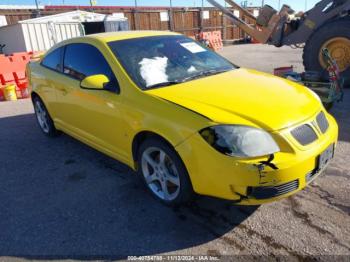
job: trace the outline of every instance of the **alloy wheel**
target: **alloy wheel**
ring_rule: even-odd
[[[150,190],[159,198],[165,201],[171,201],[177,198],[180,192],[180,177],[177,169],[174,162],[162,149],[155,147],[150,147],[145,150],[142,155],[141,166],[143,175],[146,183]]]
[[[42,103],[38,100],[36,101],[35,102],[35,111],[37,119],[38,122],[41,128],[45,133],[49,133],[50,130],[48,122],[48,115],[45,108],[44,107]]]

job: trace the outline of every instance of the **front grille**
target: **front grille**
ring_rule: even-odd
[[[308,124],[304,124],[292,130],[291,133],[293,136],[300,144],[305,146],[317,140],[317,136],[314,130]]]
[[[324,133],[328,130],[329,124],[327,119],[324,113],[325,112],[320,112],[317,117],[316,120],[319,127],[322,133]]]
[[[254,187],[250,188],[250,193],[249,195],[257,199],[266,199],[286,194],[298,189],[299,187],[299,180],[293,180],[295,181],[288,182],[288,183],[277,186],[269,187]]]

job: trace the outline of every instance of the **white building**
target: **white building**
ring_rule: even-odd
[[[17,24],[0,27],[0,45],[4,44],[6,45],[3,50],[5,54],[9,54],[15,52],[43,51],[47,50],[56,43],[70,38],[92,33],[128,30],[129,27],[127,19],[121,14],[106,15],[102,14],[88,12],[77,10],[78,11],[67,12],[49,16],[45,16],[21,21]]]

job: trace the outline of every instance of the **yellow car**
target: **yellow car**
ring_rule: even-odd
[[[338,135],[338,127],[333,117],[326,112],[317,95],[299,84],[267,74],[237,67],[222,57],[189,38],[176,33],[151,31],[132,31],[128,32],[96,34],[64,41],[55,46],[39,61],[31,63],[28,67],[29,82],[32,88],[32,99],[39,126],[46,135],[53,136],[60,130],[104,153],[130,166],[141,176],[150,192],[165,204],[177,204],[190,200],[194,193],[230,200],[234,203],[245,205],[257,205],[286,197],[302,189],[322,171],[333,157]]]

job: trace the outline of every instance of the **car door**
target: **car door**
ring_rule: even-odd
[[[62,125],[72,134],[99,149],[122,160],[127,158],[127,154],[120,145],[122,144],[125,124],[119,110],[121,103],[121,97],[119,94],[119,87],[117,79],[111,67],[103,55],[98,48],[90,44],[84,43],[73,43],[65,46],[63,65],[63,73],[64,81],[58,85],[57,92],[57,102],[60,108],[58,118]],[[81,88],[80,83],[86,77],[98,74],[102,74],[108,77],[110,81],[103,90],[93,90]]]
[[[31,76],[36,81],[34,81],[42,99],[45,103],[49,110],[51,117],[55,120],[57,115],[56,92],[56,88],[60,85],[58,80],[62,73],[63,67],[63,54],[64,48],[60,47],[55,49],[46,55],[43,59],[40,64],[42,69]]]

